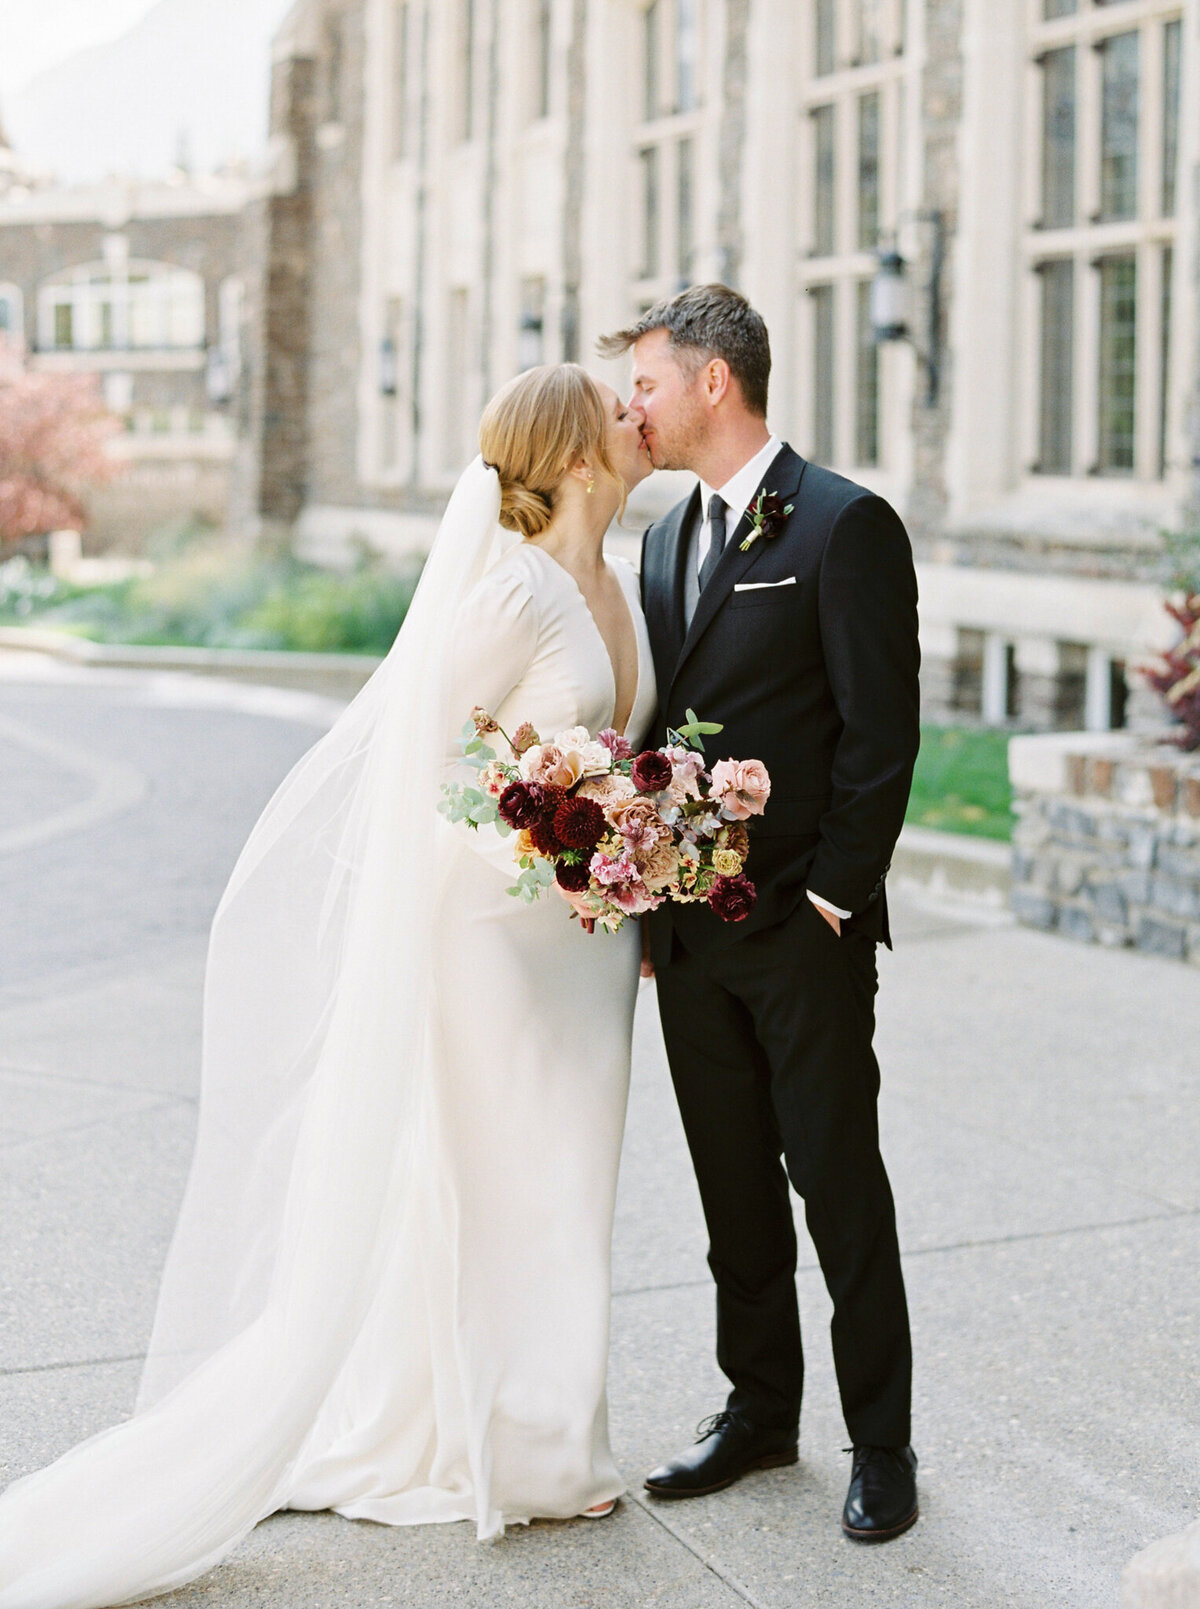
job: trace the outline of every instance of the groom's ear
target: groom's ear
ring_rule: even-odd
[[[704,366],[701,372],[701,377],[707,401],[714,408],[729,395],[732,377],[729,365],[723,358],[713,357]]]

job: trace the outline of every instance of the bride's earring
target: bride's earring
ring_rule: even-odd
[[[593,474],[589,476],[589,480],[586,489],[587,494],[590,495],[594,492],[595,482],[595,476]]]

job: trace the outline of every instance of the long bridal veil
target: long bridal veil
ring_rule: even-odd
[[[455,621],[463,601],[502,545],[497,475],[476,458],[454,491],[403,628],[383,665],[326,736],[297,764],[267,807],[243,850],[214,920],[206,973],[202,1083],[196,1152],[167,1266],[136,1413],[130,1420],[83,1443],[47,1469],[14,1483],[0,1500],[0,1609],[96,1609],[168,1591],[209,1569],[267,1514],[284,1505],[309,1433],[362,1324],[391,1234],[402,1213],[429,1018],[431,931],[437,908],[436,805],[448,738],[466,713],[448,708]]]

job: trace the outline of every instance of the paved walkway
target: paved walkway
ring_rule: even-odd
[[[1114,1609],[1120,1568],[1137,1549],[1200,1514],[1200,1146],[1200,975],[1178,964],[1090,949],[910,898],[897,910],[897,952],[883,957],[880,1020],[885,1148],[898,1198],[917,1353],[916,1444],[921,1455],[922,1523],[898,1543],[868,1551],[843,1542],[836,1525],[848,1469],[827,1341],[828,1302],[803,1230],[800,1283],[810,1368],[799,1466],[750,1478],[724,1494],[666,1508],[643,1501],[639,1478],[723,1397],[712,1359],[712,1303],[697,1199],[668,1085],[651,995],[643,996],[617,1228],[611,1409],[614,1444],[632,1494],[609,1522],[538,1525],[482,1547],[464,1525],[400,1532],[325,1516],[282,1515],[262,1525],[231,1563],[169,1603],[263,1609],[394,1606],[565,1609],[935,1609]],[[127,1412],[190,1146],[204,931],[234,853],[271,787],[329,714],[329,705],[299,696],[125,673],[87,673],[0,654],[0,1111],[0,1478],[24,1473]]]

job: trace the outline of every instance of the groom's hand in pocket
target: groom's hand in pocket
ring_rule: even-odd
[[[814,907],[818,913],[833,929],[840,939],[841,933],[841,919],[838,915],[813,901]]]
[[[641,955],[640,974],[641,978],[652,978],[656,975],[650,951],[650,942],[649,921],[647,916],[643,915],[640,919],[641,937]]]

